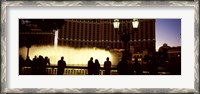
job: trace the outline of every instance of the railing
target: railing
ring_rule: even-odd
[[[68,66],[66,67],[65,67],[63,75],[88,75],[88,72],[87,67],[79,66]],[[46,74],[49,75],[57,75],[57,66],[47,66],[46,69]],[[23,67],[20,72],[21,75],[31,75],[31,67]],[[171,73],[166,70],[158,70],[158,74],[163,75],[167,75]],[[143,75],[148,75],[150,73],[148,67],[143,67]],[[109,74],[114,75],[118,75],[117,70],[114,66],[112,69],[111,67],[111,73]],[[99,75],[104,75],[104,70],[102,66],[99,71]]]

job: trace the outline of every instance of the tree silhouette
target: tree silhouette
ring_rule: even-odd
[[[40,29],[44,32],[52,32],[52,30],[60,29],[64,23],[64,19],[20,19],[19,21],[20,31],[23,31],[24,32],[23,28],[24,29],[28,29],[28,27],[24,27],[28,25],[26,24],[32,24],[37,25],[38,29]]]

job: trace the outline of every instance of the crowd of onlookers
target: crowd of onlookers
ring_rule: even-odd
[[[48,57],[44,57],[40,55],[41,56],[36,57],[38,56],[36,56],[31,60],[29,56],[26,56],[28,57],[24,60],[20,54],[19,59],[19,73],[22,73],[20,71],[22,67],[26,66],[31,67],[31,74],[36,75],[42,75],[46,74],[46,67],[47,65],[50,66],[50,61]]]
[[[24,60],[21,55],[20,57],[19,55],[19,73],[21,73],[20,71],[22,67],[27,66],[31,67],[31,74],[34,75],[43,75],[47,74],[46,71],[46,67],[49,66],[50,66],[50,61],[48,57],[44,57],[40,55],[39,57],[35,56],[32,60],[27,56],[28,57]],[[117,73],[120,75],[131,75],[135,74],[138,75],[142,75],[143,73],[143,69],[141,64],[139,63],[137,58],[134,59],[134,62],[130,61],[128,61],[126,57],[122,57],[120,62],[118,63],[117,68]],[[88,62],[88,68],[87,66],[88,74],[89,75],[99,75],[100,69],[100,64],[97,58],[93,62],[93,58],[92,56]],[[158,73],[158,62],[154,56],[148,58],[147,62],[149,66],[149,74],[152,75],[157,75]],[[64,57],[60,57],[62,58],[57,62],[57,75],[63,75],[64,73],[64,69],[65,69],[67,65],[64,59]],[[110,75],[111,71],[111,66],[112,64],[108,57],[107,57],[104,63],[103,69],[105,75]],[[180,68],[178,70],[176,66],[176,65],[170,65],[173,66],[169,68],[171,72],[171,74],[180,74]],[[181,66],[177,65],[179,68]],[[174,61],[177,62],[181,62],[179,61]]]
[[[92,56],[88,62],[88,75],[99,75],[100,65],[99,61],[97,60],[99,59],[95,59],[95,62],[93,62],[93,58]],[[111,62],[107,56],[105,63],[104,61],[104,65],[105,75],[110,75],[111,67]]]

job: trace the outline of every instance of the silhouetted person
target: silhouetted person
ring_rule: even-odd
[[[42,75],[44,74],[44,61],[45,63],[43,56],[39,55],[39,58],[37,60],[37,65],[38,69],[37,74]]]
[[[66,62],[64,61],[64,57],[62,55],[61,60],[58,61],[58,66],[57,75],[63,75],[65,67],[66,67]]]
[[[92,56],[88,62],[88,75],[90,75],[94,74],[94,64]]]
[[[128,63],[126,59],[126,57],[122,57],[122,60],[118,63],[117,68],[119,76],[120,75],[128,75],[129,72],[128,67]]]
[[[38,70],[39,70],[37,65],[38,61],[37,62],[37,58],[36,55],[33,59],[31,66],[31,74],[35,75],[36,73],[37,75]]]
[[[109,57],[107,57],[105,62],[104,63],[105,75],[110,75],[111,65],[111,61],[109,61]]]
[[[151,56],[153,57],[150,57],[150,74],[153,75],[157,75],[158,73],[157,67],[158,69],[158,67],[155,56]]]
[[[22,72],[22,68],[23,68],[25,64],[24,65],[25,62],[21,55],[19,55],[19,73],[21,76]]]
[[[46,58],[43,58],[41,62],[41,67],[40,65],[41,69],[39,70],[41,70],[41,74],[44,75],[46,74],[46,69],[47,63],[50,67],[50,63],[48,57],[44,57]]]
[[[31,66],[32,61],[31,61],[29,56],[28,56],[25,61],[25,66]]]
[[[142,73],[142,67],[140,63],[139,63],[137,58],[135,58],[135,61],[133,65],[133,70],[135,71],[136,75],[141,75]]]
[[[132,61],[128,61],[128,75],[130,75],[134,74],[133,71],[133,66]]]
[[[98,60],[96,59],[95,58],[94,69],[94,75],[99,75],[100,65]]]
[[[169,65],[169,70],[171,75],[180,75],[181,73],[181,63],[179,57],[174,57],[170,60]]]
[[[48,66],[46,65],[50,66],[50,61],[48,57],[45,57],[45,65]]]
[[[175,65],[177,69],[176,72],[177,75],[181,75],[181,56],[178,56],[176,60],[177,64],[176,62],[176,65]]]

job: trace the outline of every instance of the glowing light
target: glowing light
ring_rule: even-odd
[[[142,61],[142,59],[140,58],[138,58],[138,61]]]
[[[98,59],[102,67],[107,57],[109,57],[111,62],[112,62],[112,65],[117,65],[118,62],[116,58],[113,53],[110,52],[102,49],[94,48],[77,48],[65,47],[57,46],[59,47],[47,46],[33,46],[30,48],[29,55],[31,59],[33,59],[35,55],[36,56],[42,55],[44,57],[46,56],[50,58],[50,61],[51,65],[57,65],[57,61],[60,60],[61,56],[64,56],[64,59],[69,66],[87,66],[88,60],[91,58],[89,57],[93,57],[93,61],[95,61],[95,59]],[[24,59],[26,58],[27,48],[25,47],[23,47],[19,49],[19,53]]]
[[[139,24],[139,23],[138,19],[133,19],[132,26],[133,24],[133,28],[138,28]]]
[[[115,19],[113,23],[115,29],[118,29],[120,24],[119,19]]]

